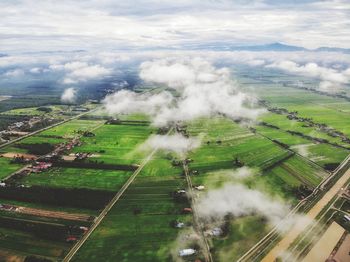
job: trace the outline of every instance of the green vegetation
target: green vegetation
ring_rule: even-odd
[[[53,168],[45,172],[39,173],[34,173],[22,179],[21,182],[26,185],[35,185],[55,187],[76,188],[83,188],[98,189],[116,191],[122,186],[131,174],[131,172],[123,171],[116,171],[104,170],[92,169],[70,168]]]
[[[22,166],[18,164],[15,164],[11,163],[11,159],[9,158],[0,157],[0,180],[6,177],[17,170]]]
[[[81,139],[82,145],[74,149],[74,152],[89,152],[93,154],[93,156],[86,161],[96,161],[115,164],[123,164],[140,163],[144,155],[136,149],[154,130],[148,126],[138,125],[104,125],[93,132],[95,136],[91,137],[84,137]]]
[[[172,167],[169,160],[164,159],[159,153],[157,158],[147,164],[142,172],[131,185],[118,203],[114,206],[110,212],[73,259],[73,261],[82,261],[98,259],[105,261],[167,261],[171,260],[171,254],[179,229],[171,228],[171,222],[175,220],[187,221],[189,219],[188,215],[182,214],[182,207],[188,207],[187,203],[176,203],[170,193],[174,191],[185,187],[185,181],[180,175],[182,171],[178,168]],[[177,254],[178,250],[176,248],[173,252]]]

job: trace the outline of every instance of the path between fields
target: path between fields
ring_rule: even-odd
[[[93,232],[100,224],[104,218],[124,193],[130,185],[135,179],[137,175],[141,172],[145,165],[151,160],[154,155],[158,150],[158,146],[146,157],[136,171],[131,175],[127,181],[107,205],[100,214],[95,220],[93,225],[90,228],[83,236],[73,247],[68,253],[63,260],[63,262],[67,262],[70,261],[77,252],[86,241]],[[168,131],[168,135],[173,129],[172,128]]]
[[[189,174],[189,170],[187,165],[184,161],[183,166],[185,176],[188,186],[190,195],[192,196],[191,199],[191,204],[193,212],[194,226],[195,229],[200,236],[205,247],[203,251],[205,257],[205,261],[208,262],[212,262],[213,260],[210,251],[210,247],[208,241],[205,236],[202,228],[200,224],[198,214],[197,207],[195,203],[195,195],[193,191],[193,187],[191,179]]]
[[[337,195],[339,191],[350,178],[350,169],[348,169],[340,179],[335,183],[333,187],[329,189],[325,195],[321,198],[305,216],[310,219],[310,222],[308,223],[303,220],[295,224],[291,229],[282,239],[264,258],[261,262],[270,262],[275,261],[277,257],[288,249],[289,247],[297,238],[312,222],[322,210],[331,200],[335,196]]]

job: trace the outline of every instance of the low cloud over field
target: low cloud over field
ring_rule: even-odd
[[[197,204],[198,206],[199,215],[204,218],[216,220],[219,220],[229,213],[236,217],[254,214],[258,214],[265,217],[273,224],[278,224],[279,221],[288,214],[289,208],[280,202],[269,197],[259,191],[247,188],[246,186],[239,184],[228,184],[218,189],[209,191],[205,196],[200,199]]]
[[[158,149],[166,151],[174,152],[181,156],[184,156],[186,152],[187,152],[194,149],[199,147],[202,141],[198,138],[187,138],[179,134],[175,134],[173,135],[156,135],[152,136],[148,139],[145,142],[141,147],[141,151],[143,149]]]
[[[279,232],[286,232],[293,226],[298,226],[310,222],[309,218],[297,213],[292,213],[289,205],[277,199],[275,199],[258,190],[251,189],[242,184],[238,184],[227,183],[223,187],[208,191],[206,194],[199,198],[196,204],[200,218],[206,221],[223,221],[224,218],[228,213],[234,217],[238,217],[250,215],[258,215],[266,218],[269,224],[276,227]],[[241,170],[242,173],[247,174],[248,170]]]
[[[262,111],[249,108],[254,103],[254,99],[239,91],[236,84],[231,80],[228,68],[215,68],[208,62],[200,58],[193,58],[191,59],[161,59],[142,63],[140,67],[140,77],[145,81],[168,87],[176,92],[177,96],[165,91],[157,94],[147,95],[134,93],[129,91],[119,91],[110,96],[106,97],[104,101],[107,111],[112,114],[142,112],[151,116],[153,120],[153,124],[157,126],[163,126],[173,122],[191,120],[196,118],[218,114],[224,114],[232,118],[249,118],[254,119]]]
[[[68,88],[66,89],[65,89],[61,97],[61,101],[65,103],[74,103],[76,100],[76,90],[73,88]]]
[[[322,91],[329,92],[333,92],[337,91],[345,84],[349,83],[350,79],[350,68],[343,70],[339,70],[332,68],[322,67],[315,63],[307,63],[303,65],[298,64],[292,61],[285,60],[285,61],[276,62],[266,66],[266,67],[271,68],[276,68],[291,73],[308,77],[315,78],[320,80],[319,88],[318,89]]]

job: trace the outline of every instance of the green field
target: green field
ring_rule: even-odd
[[[95,156],[86,161],[103,161],[104,163],[119,164],[123,164],[140,163],[144,155],[137,150],[137,147],[143,143],[150,134],[154,132],[154,130],[148,126],[138,125],[104,125],[93,132],[96,136],[92,137],[83,137],[81,140],[83,144],[81,146],[74,148],[74,152],[90,152]]]
[[[72,168],[53,168],[47,171],[39,173],[33,173],[21,180],[20,180],[22,184],[29,185],[37,185],[54,187],[77,188],[85,188],[107,190],[113,191],[117,191],[126,181],[133,172],[121,171],[102,170],[94,169]]]
[[[171,254],[179,229],[172,228],[170,225],[171,221],[178,219],[182,221],[186,221],[190,219],[188,215],[181,214],[182,208],[187,206],[186,204],[176,203],[170,195],[170,193],[185,186],[185,180],[180,176],[181,169],[172,167],[169,161],[158,157],[147,164],[142,172],[136,179],[119,201],[113,208],[101,224],[94,232],[86,243],[73,259],[73,261],[86,261],[90,259],[99,259],[105,261],[167,261],[171,260]],[[178,249],[173,252],[177,253]]]
[[[11,159],[2,157],[0,157],[0,167],[1,165],[0,172],[0,180],[6,177],[20,168],[21,168],[22,165],[18,164],[14,164],[10,163]]]

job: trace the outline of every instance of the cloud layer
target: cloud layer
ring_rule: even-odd
[[[232,118],[255,118],[262,111],[246,107],[253,104],[253,99],[238,90],[237,86],[231,79],[228,68],[215,68],[208,62],[200,58],[186,59],[161,59],[142,63],[140,67],[140,77],[145,81],[153,83],[157,85],[166,86],[175,91],[176,97],[169,92],[163,92],[156,94],[139,94],[128,91],[120,91],[110,96],[106,97],[104,101],[107,111],[112,114],[142,112],[151,116],[155,126],[164,126],[171,122],[184,121],[191,120],[196,118],[218,114],[224,114]]]
[[[350,41],[349,24],[349,2],[345,0],[315,0],[295,1],[269,0],[239,0],[235,1],[225,0],[218,1],[204,0],[183,0],[179,1],[159,0],[136,0],[131,2],[106,0],[100,1],[94,0],[80,1],[66,0],[62,1],[24,0],[0,2],[0,13],[1,17],[0,28],[2,51],[22,51],[24,41],[28,50],[54,50],[91,49],[97,50],[118,48],[189,47],[205,43],[213,45],[219,41],[236,45],[274,42],[279,41],[294,44],[304,45],[308,47],[329,46],[347,47]]]

